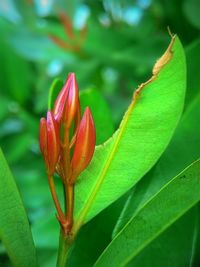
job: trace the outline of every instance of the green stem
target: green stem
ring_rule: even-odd
[[[57,264],[56,266],[59,267],[65,267],[67,262],[67,260],[69,257],[69,255],[71,251],[71,244],[69,240],[67,239],[69,238],[65,238],[61,230],[60,234],[59,247],[58,251]]]
[[[55,206],[57,211],[59,220],[64,221],[65,219],[65,217],[60,205],[59,200],[57,196],[56,189],[55,191],[55,186],[53,176],[49,175],[48,176],[48,180],[51,193],[54,203]]]
[[[66,194],[66,199],[67,215],[66,220],[68,227],[67,232],[70,233],[71,231],[71,229],[73,225],[73,216],[74,200],[74,185],[68,184],[67,183]]]

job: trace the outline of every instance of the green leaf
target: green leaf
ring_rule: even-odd
[[[156,267],[168,267],[172,267],[195,266],[199,266],[195,264],[195,251],[196,247],[199,249],[197,242],[198,234],[200,225],[199,222],[200,217],[198,204],[190,210],[170,227],[151,243],[137,256],[126,266],[129,267],[136,267],[140,266],[145,267],[149,267],[149,263],[151,262],[151,266]]]
[[[112,262],[112,267],[117,266],[124,266],[140,253],[142,250],[186,212],[200,200],[200,179],[199,175],[200,171],[200,159],[191,165],[168,183],[145,205],[141,209],[126,225],[112,241],[97,261],[94,266],[99,267],[108,266],[108,262]]]
[[[127,197],[125,193],[125,195],[119,199],[99,214],[92,220],[82,227],[75,241],[75,243],[68,262],[66,267],[72,267],[76,266],[87,267],[91,266],[95,263],[99,256],[107,246],[110,242],[113,229],[114,226]]]
[[[180,41],[174,36],[166,52],[154,69],[154,74],[156,69],[159,73],[152,78],[147,82],[141,85],[134,95],[133,99],[125,115],[117,132],[106,143],[101,146],[97,146],[93,159],[87,170],[83,173],[79,179],[76,187],[74,232],[76,233],[80,226],[84,223],[88,221],[127,191],[131,187],[139,181],[144,175],[156,162],[167,146],[174,131],[181,114],[183,106],[185,91],[185,59],[183,50]],[[159,63],[161,69],[157,69]]]
[[[83,112],[88,105],[90,108],[95,121],[96,133],[97,137],[96,144],[100,144],[107,140],[113,133],[114,131],[114,126],[112,117],[108,105],[99,91],[95,89],[90,89],[82,91],[81,90],[80,96],[81,108]]]
[[[1,48],[0,53],[1,58],[0,73],[1,71],[0,84],[1,88],[5,95],[9,94],[12,98],[21,104],[25,104],[31,94],[31,72],[30,64],[18,55],[9,45],[2,42],[1,44]]]
[[[57,78],[57,79],[54,80],[51,85],[49,90],[48,105],[48,109],[53,109],[53,106],[56,99],[59,93],[63,86],[63,84],[62,80]]]
[[[31,143],[31,138],[30,134],[22,133],[19,134],[11,135],[6,138],[3,139],[2,148],[8,161],[10,165],[11,164],[15,163],[15,162],[20,160],[26,153],[30,147]],[[17,149],[12,149],[15,147],[17,147]]]
[[[199,148],[200,146],[200,126],[199,122],[200,112],[199,105],[200,107],[200,92],[196,92],[196,94],[192,96],[192,101],[187,104],[187,108],[181,120],[169,145],[155,166],[136,186],[130,195],[129,199],[122,212],[119,219],[114,231],[113,235],[120,231],[123,227],[137,210],[153,196],[166,183],[173,177],[179,173],[180,171],[199,158],[200,154]],[[190,145],[186,145],[189,141]]]
[[[200,111],[199,107],[200,103],[200,93],[197,89],[193,92],[194,87],[188,89],[192,91],[188,94],[187,108],[184,114],[168,147],[156,165],[136,186],[132,191],[115,227],[113,234],[115,236],[138,210],[154,196],[161,188],[166,183],[172,178],[194,161],[199,158],[200,154],[199,150],[200,144],[200,128],[199,121]],[[164,247],[166,243],[173,243],[173,237],[168,236],[165,234],[163,239],[162,237],[151,246],[145,249],[146,252],[142,253],[138,260],[142,257],[143,261],[151,254],[153,255],[155,247]],[[173,254],[172,257],[176,259],[180,257],[178,262],[182,262],[183,258],[179,250],[174,250],[169,244],[168,251],[169,253]],[[184,244],[183,240],[176,235],[176,249],[180,246],[185,247],[189,245],[187,237]],[[190,216],[190,228],[188,231],[196,233],[196,225],[192,224],[195,219]],[[193,254],[197,253],[198,247],[192,244]],[[162,257],[166,256],[164,252],[157,253]],[[173,233],[174,226],[168,231]],[[192,81],[192,77],[188,77],[188,81]],[[186,54],[188,59],[192,52],[190,51],[189,55]],[[188,253],[185,253],[185,260]],[[187,86],[191,86],[189,82]],[[186,143],[190,143],[189,147]],[[179,231],[180,235],[183,233]],[[184,217],[182,220],[185,221]],[[138,266],[140,266],[139,262]]]
[[[39,266],[42,267],[55,267],[56,265],[57,249],[53,250],[55,249],[51,249],[47,248],[49,249],[42,249],[38,250],[38,256]]]
[[[1,150],[0,151],[0,209],[0,238],[6,248],[8,254],[14,266],[19,267],[33,267],[38,266],[36,257],[36,253],[28,220],[23,204],[16,185],[8,166]]]
[[[187,109],[187,106],[196,96],[200,91],[200,76],[198,75],[194,75],[200,64],[200,52],[199,54],[200,48],[200,39],[198,39],[196,40],[186,48],[186,52],[187,72],[187,84],[186,99],[185,104]]]
[[[183,4],[183,10],[189,22],[194,26],[199,29],[200,29],[200,22],[199,18],[200,8],[199,1],[197,0],[191,0],[189,1],[185,0]]]

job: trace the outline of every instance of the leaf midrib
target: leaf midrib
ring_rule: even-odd
[[[153,68],[153,73],[150,79],[140,85],[136,90],[133,95],[133,97],[130,105],[128,109],[125,114],[121,124],[119,128],[119,132],[110,153],[108,155],[106,162],[103,166],[102,170],[99,175],[96,182],[91,194],[88,199],[85,206],[84,207],[77,218],[77,219],[74,224],[73,229],[74,236],[75,236],[83,223],[88,211],[92,205],[93,202],[99,190],[99,189],[103,182],[108,169],[109,169],[112,160],[118,147],[120,141],[126,128],[128,121],[129,118],[137,101],[138,97],[140,97],[141,92],[145,87],[147,85],[155,80],[160,72],[166,64],[170,61],[172,57],[171,57],[162,65],[161,65],[158,71],[154,73],[154,70],[155,66],[158,62],[158,60],[155,64]],[[163,55],[168,51],[170,53],[176,36],[173,36],[169,45],[166,51]],[[160,59],[163,57],[162,55]]]
[[[118,147],[120,141],[127,126],[128,120],[134,107],[136,102],[136,98],[133,97],[133,99],[126,113],[125,114],[121,124],[119,128],[119,131],[113,146],[105,162],[106,162],[103,166],[102,170],[100,173],[100,174],[97,179],[97,183],[96,183],[88,200],[82,211],[78,217],[76,222],[74,224],[74,232],[75,236],[78,231],[83,223],[88,211],[92,205],[93,202],[97,194],[106,174],[108,169],[109,169],[110,165]]]

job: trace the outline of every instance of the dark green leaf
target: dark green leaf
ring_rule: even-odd
[[[199,208],[196,206],[193,208],[178,220],[168,229],[162,234],[137,256],[126,267],[136,267],[140,266],[145,267],[149,267],[149,262],[154,267],[161,267],[159,266],[168,267],[198,266],[194,262],[196,248],[199,249],[197,242],[198,235],[200,228]]]
[[[4,244],[7,252],[14,266],[19,267],[34,267],[38,266],[36,257],[36,253],[28,220],[23,204],[16,185],[8,166],[1,150],[0,151],[0,214],[0,238]]]
[[[200,200],[200,159],[192,164],[169,182],[152,198],[139,210],[116,236],[97,261],[95,267],[99,267],[108,266],[108,263],[112,262],[112,267],[124,266],[140,253],[157,237]]]
[[[199,0],[189,0],[191,1],[185,0],[183,5],[183,9],[186,16],[191,24],[199,29],[200,29],[200,19],[199,21],[200,7]]]

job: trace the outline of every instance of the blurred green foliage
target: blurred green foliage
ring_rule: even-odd
[[[97,1],[87,0],[83,1],[79,0],[71,1],[57,0],[0,0],[0,7],[0,144],[10,165],[15,177],[28,213],[39,258],[40,266],[55,266],[55,260],[58,241],[58,226],[54,216],[54,210],[48,189],[43,162],[38,148],[38,129],[40,117],[44,116],[48,106],[48,96],[51,83],[57,76],[63,80],[67,77],[68,72],[76,72],[81,95],[82,106],[90,105],[94,114],[97,130],[97,144],[104,142],[117,128],[131,98],[134,89],[151,75],[151,70],[154,63],[167,47],[170,38],[166,28],[169,27],[172,32],[177,33],[185,47],[188,69],[188,83],[185,110],[189,109],[184,118],[184,124],[178,128],[177,135],[181,135],[180,130],[184,126],[181,138],[181,144],[173,154],[172,167],[184,152],[183,162],[171,171],[174,175],[187,164],[198,158],[200,149],[200,135],[198,123],[200,100],[199,96],[200,84],[200,77],[198,73],[200,61],[200,4],[198,0],[139,0],[131,1],[107,0]],[[70,266],[92,266],[98,256],[111,240],[112,231],[126,199],[124,196],[83,227],[75,245],[74,253],[77,257],[72,257]],[[196,223],[196,211],[193,210],[183,219],[183,226],[177,234],[181,236],[188,224],[188,217],[191,222],[191,227]],[[4,247],[0,243],[0,267],[10,266]],[[166,241],[166,233],[153,246],[158,246],[162,240]],[[168,236],[173,236],[176,228],[168,229]],[[188,117],[194,109],[198,110],[189,122]],[[84,247],[85,236],[89,241],[89,247]],[[191,148],[184,151],[178,149],[187,145]],[[169,246],[173,242],[173,238],[168,238]],[[64,12],[65,22],[61,17]],[[179,242],[177,249],[182,249]],[[64,22],[72,25],[67,27]],[[197,261],[194,256],[193,262]],[[165,181],[171,177],[170,174]]]

